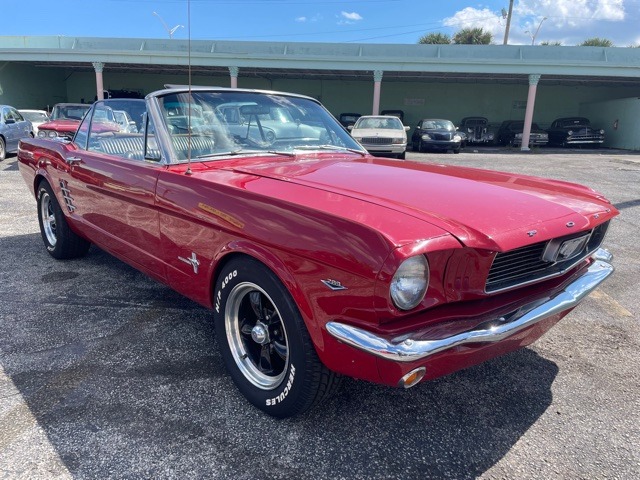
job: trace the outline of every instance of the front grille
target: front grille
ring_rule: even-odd
[[[362,144],[377,145],[391,145],[392,143],[392,138],[388,137],[363,137],[361,141]]]
[[[431,135],[434,140],[441,140],[447,141],[452,139],[453,135],[452,133],[433,133]]]
[[[596,250],[601,245],[607,230],[609,222],[606,222],[591,230],[589,239],[582,251],[577,255],[564,261],[550,262],[543,260],[543,254],[548,245],[552,240],[541,242],[509,251],[497,253],[495,257],[486,282],[485,291],[489,294],[560,275],[574,266]],[[562,238],[558,240],[571,239],[576,235]]]

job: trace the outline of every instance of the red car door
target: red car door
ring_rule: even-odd
[[[104,126],[92,125],[88,114],[80,127],[75,139],[75,145],[67,149],[66,172],[60,172],[60,185],[66,206],[76,218],[91,240],[102,248],[134,264],[138,268],[159,279],[164,279],[165,274],[160,257],[160,247],[158,217],[155,199],[155,192],[158,176],[164,167],[158,163],[130,158],[132,149],[138,144],[142,145],[142,136],[114,137],[103,137]],[[97,103],[94,112],[101,106]]]

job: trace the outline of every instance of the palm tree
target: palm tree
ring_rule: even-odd
[[[613,47],[614,45],[612,41],[608,39],[596,37],[595,37],[587,39],[577,46],[588,46],[609,47]]]
[[[493,36],[491,32],[485,31],[481,28],[464,28],[457,32],[453,37],[453,43],[456,44],[479,45],[486,45],[491,44],[493,40]]]
[[[539,45],[544,46],[562,46],[562,43],[559,41],[543,41],[539,43]]]
[[[423,35],[419,40],[418,44],[451,44],[451,39],[449,35],[441,33],[431,33]]]

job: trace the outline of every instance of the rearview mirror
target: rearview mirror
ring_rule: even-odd
[[[253,115],[261,115],[270,113],[270,109],[268,106],[260,105],[242,105],[240,108],[240,114],[244,116]]]

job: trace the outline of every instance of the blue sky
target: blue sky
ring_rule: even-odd
[[[500,11],[508,8],[509,0],[489,0],[478,2],[446,0],[190,0],[191,39],[358,43],[416,43],[424,33],[441,32],[451,35],[465,27],[481,27],[494,33],[494,42],[502,44],[505,24]],[[24,2],[0,0],[3,20],[1,35],[47,35],[156,38],[168,37],[168,31],[177,26],[172,38],[183,39],[188,38],[188,0],[28,0]],[[535,41],[558,41],[565,45],[574,45],[594,36],[610,39],[620,47],[640,44],[640,0],[515,0],[509,44],[531,44],[536,30]]]

